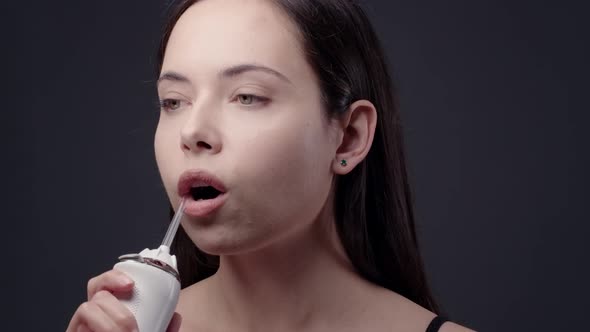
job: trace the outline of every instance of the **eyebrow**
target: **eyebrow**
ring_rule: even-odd
[[[292,82],[283,74],[271,68],[265,66],[253,64],[242,64],[233,66],[223,70],[219,73],[221,77],[233,77],[238,76],[247,72],[261,72],[269,74],[274,76],[288,83],[292,84]]]
[[[167,72],[163,74],[158,78],[157,83],[159,85],[164,81],[169,81],[183,83],[190,83],[190,80],[186,77],[181,74],[174,72]]]
[[[248,72],[261,72],[269,74],[274,76],[292,85],[292,83],[285,75],[271,68],[265,66],[252,64],[239,64],[241,65],[232,66],[223,70],[219,72],[218,76],[222,78],[230,78],[241,75]],[[166,72],[159,77],[157,81],[158,85],[164,81],[169,81],[187,84],[190,84],[190,80],[185,76],[176,72],[169,71],[171,72]]]

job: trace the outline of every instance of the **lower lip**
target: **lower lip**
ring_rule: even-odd
[[[203,200],[195,201],[191,196],[187,196],[185,205],[184,210],[184,214],[194,217],[203,217],[207,216],[211,214],[219,208],[225,203],[227,197],[227,193],[224,193],[212,199]]]

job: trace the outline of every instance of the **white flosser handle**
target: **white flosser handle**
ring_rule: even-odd
[[[170,246],[177,230],[184,212],[185,198],[183,198],[170,224],[162,244],[158,249],[150,250],[146,248],[141,253],[121,256],[121,262],[115,264],[114,268],[127,274],[134,282],[134,287],[131,293],[114,295],[132,312],[138,324],[139,332],[165,332],[174,313],[178,300],[180,289],[176,257],[170,254]]]
[[[174,313],[178,300],[180,288],[180,284],[176,278],[171,274],[151,265],[130,260],[115,264],[114,268],[127,274],[134,282],[134,287],[132,293],[123,295],[115,294],[119,299],[133,314],[136,319],[140,332],[165,332]]]

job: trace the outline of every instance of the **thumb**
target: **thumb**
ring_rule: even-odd
[[[182,320],[182,316],[179,313],[175,312],[167,329],[166,332],[178,332],[180,329],[181,324]]]

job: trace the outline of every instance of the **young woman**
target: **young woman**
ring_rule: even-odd
[[[161,103],[161,114],[155,137],[156,161],[172,207],[177,207],[183,196],[190,202],[171,251],[178,257],[183,290],[169,331],[250,331],[254,332],[303,331],[467,331],[437,316],[437,307],[429,289],[417,245],[410,187],[407,175],[401,123],[394,92],[382,50],[373,29],[359,5],[350,0],[204,0],[178,2],[166,26],[159,55],[157,88]],[[132,315],[109,291],[129,291],[134,282],[118,271],[109,271],[88,281],[88,300],[76,310],[67,331],[133,331],[137,327]],[[189,191],[180,189],[186,181],[206,182],[211,188]]]

